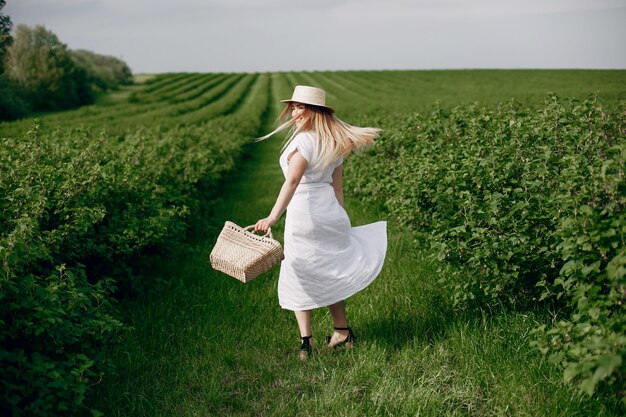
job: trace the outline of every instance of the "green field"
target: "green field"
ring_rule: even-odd
[[[446,278],[470,281],[472,271],[438,258],[412,214],[412,198],[390,187],[412,171],[393,165],[426,148],[411,136],[422,122],[435,130],[438,111],[449,112],[460,120],[504,108],[513,99],[518,110],[510,119],[546,109],[550,94],[583,100],[593,94],[607,116],[607,132],[622,132],[609,140],[624,147],[624,101],[626,97],[626,71],[546,70],[465,70],[461,71],[369,71],[226,74],[163,74],[139,79],[140,83],[80,109],[0,125],[0,190],[10,197],[2,203],[0,251],[3,261],[4,318],[33,310],[47,312],[28,323],[16,323],[2,333],[3,346],[17,346],[3,360],[17,376],[24,367],[47,382],[67,378],[62,388],[45,384],[45,399],[21,386],[13,390],[18,406],[40,412],[66,401],[68,409],[99,410],[108,416],[310,416],[322,414],[342,416],[621,416],[624,412],[623,364],[611,368],[612,386],[599,383],[592,396],[580,395],[576,384],[564,383],[564,369],[531,345],[533,329],[570,316],[567,304],[556,300],[500,303],[499,293],[482,305],[454,305]],[[383,129],[380,147],[344,163],[346,209],[354,226],[384,219],[389,222],[389,246],[385,267],[375,282],[347,302],[348,319],[359,340],[354,349],[331,352],[323,346],[324,336],[333,330],[328,312],[321,309],[313,313],[313,335],[317,345],[312,360],[298,362],[299,334],[293,314],[278,307],[277,292],[278,267],[245,285],[212,269],[206,260],[224,221],[231,220],[244,227],[269,214],[283,180],[278,164],[280,137],[256,144],[251,139],[271,130],[284,100],[298,83],[326,88],[328,103],[346,123],[374,125]],[[59,339],[67,352],[85,352],[96,361],[56,367],[59,376],[38,365],[33,350],[61,363],[53,346]],[[109,307],[91,302],[89,285],[105,277],[114,277],[118,291],[101,297],[118,301]],[[62,262],[74,270],[82,285],[76,290],[50,284],[49,271]],[[54,323],[82,317],[90,323],[65,336]],[[617,195],[614,218],[623,219],[624,197]],[[272,231],[281,242],[284,216]],[[21,369],[12,358],[25,354],[29,358]],[[10,304],[28,295],[31,305]],[[32,286],[16,282],[24,276],[32,277]],[[617,224],[619,238],[623,246],[624,224]],[[499,113],[490,113],[491,120],[509,120]],[[625,314],[619,306],[609,318]],[[115,331],[114,317],[125,326]],[[40,325],[37,337],[27,329]],[[625,343],[614,348],[623,357]],[[428,157],[436,165],[436,148]],[[79,378],[71,371],[82,365]],[[77,342],[82,334],[89,342]]]

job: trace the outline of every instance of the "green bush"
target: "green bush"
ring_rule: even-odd
[[[549,330],[546,325],[537,330],[537,340],[534,344],[543,352],[549,354],[551,360],[565,367],[564,380],[576,382],[584,393],[593,394],[602,380],[623,389],[626,375],[626,246],[623,239],[626,234],[626,188],[624,180],[626,163],[626,144],[622,133],[620,142],[601,151],[603,161],[594,164],[582,165],[579,155],[585,151],[564,158],[566,166],[561,173],[561,183],[573,185],[571,189],[561,188],[551,194],[562,214],[553,232],[558,242],[557,249],[561,257],[559,264],[561,268],[556,279],[543,279],[536,284],[544,290],[541,299],[550,297],[563,300],[571,313],[567,319],[558,320]]]
[[[103,353],[103,347],[112,341],[122,324],[109,314],[112,308],[110,294],[114,289],[110,280],[104,279],[94,285],[88,284],[84,269],[79,265],[70,270],[61,264],[47,275],[42,272],[38,275],[26,273],[22,270],[8,266],[10,245],[17,242],[29,228],[23,224],[29,221],[25,218],[14,232],[1,240],[0,255],[4,264],[0,281],[0,365],[2,369],[2,399],[0,409],[2,415],[25,416],[49,416],[65,414],[77,409],[81,405],[90,386],[98,382],[109,364]]]
[[[269,75],[258,76],[242,107],[246,112],[216,117],[203,124],[182,126],[166,120],[169,129],[161,127],[156,119],[151,127],[138,127],[123,134],[94,133],[91,129],[78,125],[46,131],[37,124],[25,135],[0,138],[0,235],[0,368],[0,383],[3,388],[2,414],[31,416],[74,415],[81,409],[86,394],[102,375],[108,363],[103,355],[105,345],[113,341],[123,325],[114,317],[113,293],[120,295],[132,288],[127,272],[132,259],[147,249],[164,249],[168,242],[183,242],[188,226],[186,216],[208,197],[198,195],[198,187],[210,193],[219,179],[232,168],[244,145],[257,135],[260,121],[268,105]]]
[[[384,202],[386,208],[404,224],[420,232],[446,264],[454,267],[440,269],[442,287],[447,288],[455,307],[508,305],[531,306],[549,299],[555,302],[563,319],[553,328],[538,329],[536,345],[566,367],[565,380],[581,383],[582,390],[591,394],[600,380],[623,389],[626,347],[624,306],[626,291],[624,260],[625,208],[624,164],[626,152],[624,102],[617,108],[606,109],[594,95],[583,102],[575,99],[565,101],[550,95],[538,112],[522,109],[513,101],[490,110],[473,105],[446,110],[437,107],[429,116],[415,115],[399,120],[394,115],[385,120],[367,120],[366,124],[397,126],[386,131],[379,142],[350,165],[353,190],[365,198]]]
[[[63,176],[63,164],[55,160],[61,147],[50,142],[41,142],[36,129],[20,141],[0,140],[0,190],[5,198],[0,201],[0,258],[2,265],[0,284],[0,366],[3,370],[2,375],[3,396],[2,414],[25,415],[56,415],[74,410],[81,404],[88,389],[101,375],[107,363],[101,353],[105,344],[111,341],[122,326],[112,315],[111,294],[114,288],[111,280],[104,278],[92,285],[88,281],[84,266],[76,262],[76,257],[71,254],[67,257],[71,268],[61,261],[63,241],[86,229],[102,215],[95,210],[72,210],[66,206],[73,192],[79,192],[81,183],[90,175],[71,164],[66,165],[66,173],[73,173],[72,177],[78,181],[63,185],[56,182]],[[80,153],[74,148],[67,151],[64,160],[80,160]],[[55,210],[50,207],[51,202],[57,205]]]

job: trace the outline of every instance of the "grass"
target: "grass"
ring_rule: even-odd
[[[133,85],[123,85],[114,90],[106,92],[98,97],[97,98],[94,104],[101,105],[122,104],[126,103],[131,93],[143,88],[145,83],[149,80],[156,77],[156,74],[133,74]]]
[[[320,308],[313,313],[313,336],[318,342],[312,359],[302,364],[297,359],[299,336],[293,313],[279,308],[277,296],[278,267],[246,285],[212,269],[206,259],[225,220],[233,220],[244,227],[269,214],[283,180],[277,159],[281,141],[277,138],[249,146],[240,168],[222,184],[221,198],[207,202],[205,213],[197,213],[187,253],[170,258],[154,257],[146,265],[144,275],[157,284],[149,291],[120,305],[124,321],[133,327],[110,352],[116,367],[97,388],[88,404],[110,416],[305,416],[324,415],[347,416],[620,416],[618,401],[579,397],[561,382],[561,372],[528,346],[530,330],[547,318],[534,312],[493,312],[489,314],[460,314],[450,310],[437,285],[436,263],[416,243],[415,237],[389,221],[389,247],[384,269],[372,285],[347,301],[348,321],[357,334],[357,345],[352,350],[328,351],[321,341],[333,329],[328,311]],[[346,195],[346,207],[354,226],[382,219],[384,214]],[[275,237],[282,241],[284,218],[273,229]]]
[[[158,74],[154,74],[150,73],[151,74],[143,73],[139,73],[137,74],[133,74],[133,79],[135,83],[142,84],[146,82],[151,79],[155,78]]]

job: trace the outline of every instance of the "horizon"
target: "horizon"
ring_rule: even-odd
[[[133,75],[148,75],[171,74],[177,73],[181,74],[188,73],[214,73],[237,74],[260,74],[283,73],[297,73],[352,72],[382,72],[386,71],[391,72],[397,71],[410,72],[424,72],[466,71],[626,71],[626,68],[461,68],[413,69],[408,68],[406,69],[352,69],[330,70],[293,70],[261,71],[179,71],[157,72],[143,72],[133,73]]]

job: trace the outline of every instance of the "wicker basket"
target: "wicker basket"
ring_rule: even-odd
[[[254,225],[243,228],[227,220],[210,255],[210,262],[213,268],[223,272],[245,283],[250,281],[269,269],[277,263],[284,259],[284,254],[281,244],[272,238],[271,227],[266,234],[261,236],[249,231]]]

